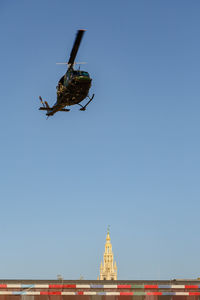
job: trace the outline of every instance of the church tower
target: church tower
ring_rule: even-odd
[[[106,239],[104,256],[103,257],[103,265],[101,260],[100,271],[100,278],[97,279],[104,280],[117,280],[117,269],[116,262],[114,262],[114,256],[112,250],[112,245],[110,240],[110,236],[109,227],[108,227]]]

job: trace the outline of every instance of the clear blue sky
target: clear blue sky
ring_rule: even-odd
[[[103,255],[107,224],[111,226],[111,240],[119,271],[118,279],[151,279],[196,278],[200,275],[200,221],[199,217],[200,205],[200,44],[200,4],[199,0],[129,0],[73,1],[27,0],[9,1],[3,0],[0,4],[0,30],[1,48],[0,63],[1,101],[0,136],[1,140],[0,175],[0,194],[1,204],[0,217],[1,239],[0,255],[1,259],[0,278],[33,278],[54,279],[60,273],[66,279],[76,279],[83,275],[85,279],[94,279],[98,276],[100,261]],[[40,94],[52,105],[56,99],[56,83],[66,70],[66,66],[59,66],[55,63],[68,60],[77,29],[87,29],[76,61],[87,61],[83,68],[88,70],[93,80],[91,91],[96,96],[86,112],[81,112],[75,106],[70,113],[58,113],[47,121],[44,112],[38,111]]]

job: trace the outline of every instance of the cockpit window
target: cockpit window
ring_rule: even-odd
[[[73,76],[84,76],[89,77],[89,73],[84,71],[73,71]]]
[[[84,76],[90,77],[89,76],[88,72],[82,71],[81,70],[81,75]]]

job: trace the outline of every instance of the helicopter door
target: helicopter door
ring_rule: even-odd
[[[72,75],[72,73],[73,72],[69,71],[65,74],[64,79],[64,86],[66,86],[67,87],[69,83],[69,80],[70,82]]]

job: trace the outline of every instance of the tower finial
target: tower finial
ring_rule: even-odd
[[[110,233],[110,225],[108,225],[107,229],[107,233]]]

